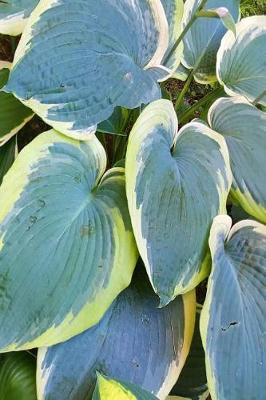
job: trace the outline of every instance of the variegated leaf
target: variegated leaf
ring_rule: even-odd
[[[157,396],[161,399],[165,399],[178,377],[188,354],[194,328],[195,311],[196,307],[194,291],[179,297],[166,307],[162,309],[158,308],[158,298],[148,284],[148,280],[142,271],[137,270],[131,286],[120,295],[107,312],[99,324],[67,342],[45,349],[39,349],[38,361],[37,381],[39,400],[73,400],[90,398],[94,389],[96,380],[96,371],[123,381],[135,384]]]
[[[221,98],[214,103],[209,112],[209,123],[212,129],[223,135],[228,146],[233,177],[233,183],[231,191],[232,196],[243,208],[246,212],[262,222],[266,223],[266,187],[265,183],[266,171],[266,159],[265,155],[266,143],[266,114],[258,109],[247,101],[242,97],[235,97],[231,98]]]
[[[157,398],[150,393],[137,386],[132,384],[114,380],[103,376],[98,373],[97,379],[97,383],[92,400],[156,400]]]
[[[2,352],[49,345],[63,341],[97,323],[119,292],[129,285],[136,262],[137,254],[126,203],[124,169],[115,168],[103,174],[106,167],[106,157],[104,149],[94,135],[89,141],[83,143],[68,138],[54,131],[50,131],[40,135],[20,152],[15,162],[7,174],[0,189],[0,302],[1,306],[0,321],[0,348]]]
[[[163,63],[164,66],[170,69],[171,72],[170,75],[175,72],[177,68],[180,64],[183,51],[183,43],[180,44],[169,59],[167,62],[168,55],[182,31],[182,20],[183,16],[184,8],[183,0],[161,0],[165,11],[169,26],[169,40],[168,49],[164,56]]]
[[[252,399],[265,400],[266,352],[266,290],[266,226],[254,221],[245,220],[235,225],[231,230],[231,219],[227,216],[220,216],[214,219],[209,241],[212,257],[212,272],[209,279],[207,295],[201,316],[201,332],[206,355],[207,377],[212,400],[248,400]]]
[[[40,0],[0,0],[0,33],[2,34],[11,35],[15,36],[21,34],[26,24],[28,18],[33,9],[35,8],[39,1]]]
[[[258,98],[259,103],[266,106],[266,65],[265,61],[266,57],[266,16],[252,16],[241,20],[236,26],[236,38],[232,32],[227,32],[223,39],[219,50],[217,54],[217,75],[220,82],[224,87],[225,91],[231,96],[238,95],[242,95],[251,101],[255,101]]]
[[[199,323],[202,306],[201,305],[197,305],[196,321],[194,333],[190,350],[189,354],[184,367],[181,374],[171,392],[171,396],[178,396],[173,398],[179,398],[195,400],[201,400],[206,399],[209,395],[209,393],[207,385],[207,381],[205,365],[205,355],[200,335]]]
[[[144,262],[152,284],[156,292],[161,297],[161,305],[165,305],[177,295],[189,291],[208,275],[209,269],[209,260],[207,243],[211,224],[214,216],[226,210],[226,202],[232,179],[227,148],[224,139],[205,125],[197,122],[193,122],[185,126],[177,133],[177,119],[172,103],[166,100],[160,100],[149,105],[139,117],[130,134],[126,158],[126,183],[127,195],[132,224],[139,251]]]
[[[223,37],[226,31],[225,26],[219,18],[205,18],[199,17],[194,23],[184,38],[184,53],[182,62],[187,68],[192,69],[200,62],[199,67],[194,76],[197,81],[204,84],[212,82],[217,80],[216,75],[216,55]],[[216,9],[220,7],[226,7],[236,22],[238,20],[240,13],[240,0],[208,0],[205,6],[206,9]],[[201,3],[201,0],[186,0],[185,5],[183,23],[183,28],[188,24],[192,16]]]
[[[168,46],[168,25],[165,13],[160,0],[79,0],[74,2],[70,0],[42,0],[31,15],[15,55],[14,64],[6,90],[13,93],[54,128],[74,138],[85,139],[95,130],[98,123],[108,119],[117,105],[131,109],[161,97],[160,87],[157,82],[168,74],[165,68],[161,68],[162,60]]]

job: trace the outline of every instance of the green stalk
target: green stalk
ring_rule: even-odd
[[[192,16],[190,20],[184,29],[181,34],[176,41],[172,48],[168,54],[165,59],[164,64],[168,64],[167,63],[170,59],[180,44],[184,37],[191,27],[197,18],[198,18],[197,13],[203,9],[208,0],[202,0],[199,6],[195,11]]]
[[[116,136],[126,137],[128,135],[124,134],[116,133],[105,130],[98,128],[97,127],[97,132],[103,134],[111,135]]]
[[[190,72],[187,80],[182,90],[179,94],[175,105],[175,110],[177,111],[179,107],[182,103],[187,92],[189,88],[194,76],[198,70],[205,54],[207,50],[209,45],[211,42],[213,38],[216,33],[217,29],[216,29],[208,41],[204,50],[201,55],[198,59],[194,67]]]
[[[253,101],[253,105],[255,105],[255,106],[260,103],[261,100],[265,97],[266,97],[266,90],[264,91]]]
[[[182,126],[183,125],[190,121],[194,116],[195,112],[197,111],[206,104],[207,104],[213,100],[220,96],[219,95],[223,93],[223,89],[222,87],[218,87],[218,88],[214,90],[207,94],[191,107],[183,113],[181,115],[179,118],[179,122]]]
[[[204,56],[210,41],[213,38],[211,38],[207,44],[205,51],[202,54],[197,61],[194,67],[190,72],[184,86],[182,90],[179,94],[177,98],[175,106],[175,110],[177,111],[179,107],[182,103],[187,92],[194,77],[200,66],[202,60]]]
[[[182,90],[179,94],[177,98],[175,106],[175,110],[177,111],[179,107],[182,103],[184,99],[185,95],[189,88],[194,76],[195,70],[196,69],[192,69],[189,73],[188,77]]]

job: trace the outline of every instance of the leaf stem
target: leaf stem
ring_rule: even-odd
[[[97,129],[97,133],[103,134],[117,136],[124,137],[128,136],[126,134],[116,133],[117,132],[112,132],[98,128]]]
[[[253,102],[252,104],[256,106],[257,105],[258,105],[263,98],[266,97],[266,90],[264,90]]]
[[[183,125],[190,121],[190,120],[194,115],[196,111],[216,98],[223,92],[223,88],[220,86],[207,94],[197,102],[191,107],[183,113],[181,115],[179,119],[179,123]]]
[[[192,81],[194,76],[199,69],[202,61],[208,49],[208,47],[216,33],[218,28],[216,28],[210,38],[206,44],[206,45],[204,50],[196,62],[194,67],[190,72],[187,80],[182,90],[179,94],[176,102],[175,107],[176,112],[177,112],[179,107],[183,101],[186,93],[187,92]]]
[[[179,94],[177,98],[175,106],[175,107],[176,112],[183,101],[184,98],[186,93],[188,90],[193,79],[195,70],[193,69],[191,69],[189,73],[188,77],[182,90]]]
[[[164,63],[165,65],[169,61],[177,48],[180,44],[184,37],[191,27],[197,18],[198,18],[197,13],[202,10],[205,5],[207,2],[207,0],[202,0],[199,6],[194,12],[192,15],[190,20],[180,35],[177,39],[170,51],[166,57]]]

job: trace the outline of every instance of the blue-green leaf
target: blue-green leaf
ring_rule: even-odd
[[[33,9],[35,8],[39,1],[40,0],[0,0],[0,33],[2,34],[11,35],[15,36],[21,34],[26,24],[28,18]]]
[[[184,38],[184,51],[182,63],[188,68],[192,69],[200,62],[199,67],[195,75],[195,79],[199,82],[204,84],[216,81],[216,55],[223,37],[226,32],[226,28],[221,20],[217,18],[205,18],[199,17],[193,24],[189,31]],[[220,7],[226,7],[236,22],[238,20],[240,13],[240,0],[208,0],[205,6],[206,9],[216,9]],[[185,5],[183,23],[184,28],[189,22],[192,16],[201,3],[201,0],[186,0]]]
[[[209,112],[209,121],[211,128],[224,136],[229,150],[230,159],[233,176],[233,183],[231,191],[232,198],[239,203],[246,212],[262,222],[266,223],[266,187],[265,183],[266,171],[266,159],[265,155],[266,143],[266,113],[261,111],[241,97],[235,97],[231,98],[221,98],[214,103]]]
[[[162,305],[166,304],[177,295],[192,289],[209,273],[208,241],[209,231],[214,216],[226,210],[226,201],[232,180],[227,147],[222,136],[209,129],[206,125],[196,122],[185,125],[177,134],[177,119],[172,103],[166,100],[160,100],[149,105],[139,117],[130,134],[126,158],[126,183],[127,195],[132,224],[139,251],[144,262],[152,284],[156,292],[160,296]]]
[[[36,387],[36,361],[32,355],[22,352],[17,352],[15,353],[9,353],[4,355],[0,355],[0,400],[37,400]]]
[[[205,355],[200,335],[199,324],[201,310],[202,306],[198,305],[197,308],[196,320],[195,329],[191,346],[189,354],[184,367],[178,380],[171,392],[171,394],[181,397],[194,400],[199,400],[203,398],[207,398],[209,393],[207,385],[207,380],[205,366]]]
[[[251,101],[255,101],[258,98],[259,103],[266,106],[266,65],[265,61],[266,57],[266,16],[254,16],[242,19],[236,26],[236,38],[232,32],[227,32],[222,41],[217,56],[217,75],[220,82],[224,87],[225,91],[231,96],[238,95],[242,95]]]
[[[9,75],[9,69],[11,68],[11,64],[4,62],[0,62],[0,146],[7,142],[11,137],[18,133],[21,128],[34,116],[33,111],[23,105],[20,101],[15,98],[12,94],[6,93],[2,90],[3,86],[7,83]]]
[[[65,340],[97,323],[111,303],[116,297],[130,282],[137,258],[137,254],[126,203],[124,169],[115,168],[103,174],[106,167],[106,157],[104,149],[94,135],[86,142],[81,142],[70,139],[54,131],[50,131],[40,135],[20,152],[15,162],[7,174],[0,189],[0,332],[0,348],[2,352],[49,345]]]
[[[45,349],[39,349],[38,361],[37,381],[39,400],[82,400],[91,396],[95,386],[96,378],[96,371],[123,381],[135,384],[159,397],[160,399],[164,399],[171,389],[178,377],[186,359],[193,334],[196,304],[194,291],[179,297],[166,307],[161,309],[158,308],[158,298],[148,284],[148,280],[142,271],[137,271],[131,286],[120,295],[107,312],[99,324],[67,342]]]
[[[126,0],[122,1],[96,0],[42,0],[32,14],[17,49],[11,74],[6,90],[12,92],[54,128],[72,137],[83,139],[96,130],[96,125],[109,118],[116,106],[120,106],[131,109],[147,103],[162,96],[157,81],[169,74],[161,64],[168,45],[168,26],[166,16],[160,0]]]
[[[132,384],[114,380],[98,374],[97,377],[97,384],[93,396],[92,400],[159,400],[155,396],[148,392],[137,386]]]
[[[168,49],[164,56],[163,63],[165,67],[169,68],[172,73],[169,73],[172,75],[180,64],[183,51],[183,45],[182,41],[168,61],[166,61],[167,56],[168,58],[169,53],[180,35],[182,31],[182,20],[183,16],[184,8],[183,0],[161,0],[165,11],[169,26],[169,40]]]
[[[230,232],[231,220],[229,216],[220,216],[214,219],[209,241],[212,257],[212,272],[209,279],[207,295],[201,317],[201,332],[206,355],[206,360],[208,384],[213,400],[248,400],[252,399],[265,400],[266,352],[266,318],[265,314],[266,306],[266,226],[254,221],[245,220],[235,225]]]

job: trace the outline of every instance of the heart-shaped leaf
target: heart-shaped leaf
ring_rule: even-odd
[[[102,177],[106,167],[106,157],[104,149],[94,135],[85,143],[73,140],[51,130],[39,136],[22,151],[7,174],[0,189],[0,301],[1,305],[0,322],[0,347],[2,351],[8,351],[50,345],[65,340],[97,323],[119,292],[129,285],[136,262],[137,254],[126,203],[124,169],[116,168],[109,171]]]
[[[207,384],[207,380],[205,366],[205,355],[200,335],[199,323],[202,306],[198,305],[197,308],[196,320],[195,329],[191,346],[189,354],[184,367],[178,380],[171,392],[172,395],[177,395],[184,398],[195,400],[199,400],[203,398],[207,398],[209,394]]]
[[[218,80],[216,79],[216,55],[223,37],[226,31],[226,29],[222,21],[218,18],[206,18],[198,17],[184,38],[184,51],[182,63],[188,68],[195,68],[199,62],[199,66],[194,76],[197,81],[204,84]],[[216,9],[220,7],[224,7],[228,9],[234,20],[237,21],[240,14],[240,0],[208,0],[205,7],[207,9]],[[184,8],[183,28],[187,25],[200,4],[202,0],[186,0]]]
[[[201,332],[206,355],[207,377],[212,399],[226,400],[247,399],[265,400],[266,353],[266,318],[265,314],[266,306],[266,227],[258,222],[246,220],[235,225],[230,232],[231,220],[229,216],[220,216],[214,219],[209,242],[212,255],[212,272],[209,279],[207,295],[201,317]]]
[[[209,112],[209,123],[212,129],[218,132],[224,136],[229,150],[231,165],[233,176],[233,183],[231,191],[232,197],[251,215],[263,222],[266,223],[266,187],[265,183],[266,169],[266,159],[265,155],[266,143],[266,113],[259,110],[254,106],[246,101],[243,97],[235,97],[231,98],[221,98],[214,103]]]
[[[236,38],[232,32],[227,32],[222,41],[217,56],[217,75],[220,82],[224,87],[225,91],[231,96],[238,95],[243,95],[251,101],[257,100],[260,104],[266,106],[266,65],[265,61],[266,57],[266,16],[255,16],[242,19],[236,26]]]
[[[161,63],[168,46],[168,24],[164,10],[160,0],[126,0],[122,1],[100,0],[81,0],[77,1],[67,0],[56,1],[52,0],[42,0],[32,14],[17,49],[9,82],[6,89],[12,92],[54,128],[70,136],[81,139],[87,138],[90,133],[95,132],[97,124],[109,118],[116,106],[120,106],[131,109],[161,97],[161,93],[157,80],[166,76],[168,72],[165,68],[161,68]]]
[[[26,353],[22,352],[17,352],[15,353],[10,353],[0,356],[0,396],[1,400],[37,400],[36,387],[36,360],[30,355]]]
[[[126,183],[127,195],[132,224],[139,251],[144,262],[152,284],[156,292],[161,297],[161,305],[165,305],[177,295],[192,289],[209,273],[208,241],[209,231],[214,216],[226,210],[226,202],[232,179],[227,148],[224,139],[205,125],[197,122],[191,123],[185,126],[177,134],[177,118],[172,103],[166,100],[160,100],[149,105],[142,113],[134,126],[129,138],[128,148],[126,158]]]
[[[13,163],[14,162],[17,150],[17,146],[16,139],[14,136],[9,142],[2,146],[0,146],[0,186],[5,175]]]
[[[9,75],[9,69],[11,68],[11,64],[7,63],[0,63],[0,146],[7,142],[10,138],[16,134],[34,115],[32,111],[28,108],[23,105],[20,101],[15,98],[12,94],[6,93],[2,90],[3,86],[7,83]]]
[[[158,298],[148,284],[148,280],[142,270],[137,270],[132,283],[117,299],[102,319],[99,324],[67,342],[45,349],[40,349],[38,355],[37,386],[40,400],[78,400],[90,398],[94,389],[96,380],[96,371],[123,381],[133,383],[163,399],[167,396],[178,377],[186,359],[193,334],[196,305],[194,291],[176,299],[166,307],[161,309],[158,308]]]
[[[35,8],[39,1],[40,0],[2,0],[0,3],[0,33],[2,34],[11,35],[15,36],[21,34],[24,28],[28,18],[33,9]]]
[[[157,398],[150,393],[137,386],[132,384],[114,380],[103,376],[98,374],[97,379],[97,383],[92,400],[156,400]]]

